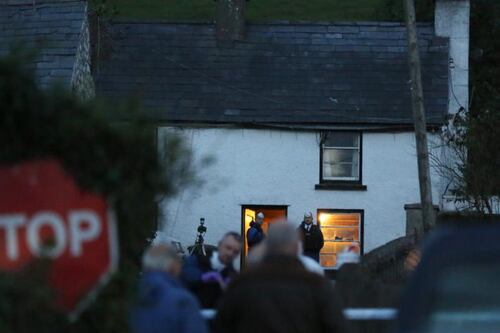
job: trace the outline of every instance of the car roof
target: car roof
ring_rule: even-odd
[[[397,325],[397,332],[412,332],[422,324],[430,313],[430,309],[440,282],[439,275],[452,267],[466,264],[477,263],[500,264],[500,223],[487,223],[478,219],[474,221],[451,223],[447,223],[436,228],[428,237],[423,244],[421,261],[412,275],[403,295]]]

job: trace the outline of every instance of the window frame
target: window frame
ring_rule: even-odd
[[[360,256],[364,256],[364,209],[343,209],[321,208],[317,208],[316,211],[316,219],[318,226],[321,231],[321,223],[319,217],[321,213],[341,213],[339,214],[345,213],[360,214],[359,227],[359,238]],[[325,270],[335,271],[339,269],[336,266],[332,267],[327,267],[321,266]],[[326,240],[323,242],[332,242]]]
[[[362,164],[363,148],[362,150],[363,142],[363,136],[361,131],[330,131],[321,133],[320,150],[320,155],[319,172],[320,184],[346,184],[344,185],[353,184],[362,184]],[[359,154],[358,159],[358,177],[343,177],[325,178],[323,175],[323,158],[326,138],[329,134],[334,132],[343,133],[350,133],[357,134],[359,138],[358,143],[358,150]],[[329,148],[336,149],[353,150],[355,149],[350,148],[330,146]]]

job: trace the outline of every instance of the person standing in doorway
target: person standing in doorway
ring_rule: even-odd
[[[298,228],[298,229],[302,236],[304,252],[304,255],[310,257],[318,262],[319,262],[319,255],[320,251],[324,245],[324,239],[321,230],[318,225],[313,224],[313,216],[311,212],[309,212],[304,214],[304,219]]]
[[[256,219],[250,223],[250,227],[248,230],[246,235],[247,239],[248,250],[251,251],[252,247],[260,243],[265,237],[265,235],[262,228],[262,225],[264,221],[264,215],[261,211],[256,215]]]

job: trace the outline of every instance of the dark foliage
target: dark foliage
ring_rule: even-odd
[[[445,134],[446,142],[454,156],[455,163],[451,165],[440,164],[441,169],[450,181],[450,192],[456,196],[456,200],[465,211],[492,214],[498,209],[500,193],[500,150],[497,145],[500,140],[500,73],[500,2],[488,0],[478,0],[471,3],[470,78],[470,100],[469,107],[463,106],[458,110],[451,123],[446,126]]]
[[[90,0],[89,5],[88,20],[89,24],[91,59],[91,70],[94,75],[99,73],[101,61],[109,59],[113,51],[113,45],[111,36],[109,30],[109,24],[112,23],[115,16],[119,13],[118,9],[114,4],[110,4],[107,0]]]
[[[54,328],[62,327],[66,325],[66,318],[52,307],[51,301],[54,295],[52,291],[45,286],[47,262],[41,260],[23,270],[12,275],[0,274],[0,331],[5,333],[24,332],[51,333]]]
[[[0,331],[4,333],[46,332],[127,332],[127,312],[139,269],[138,260],[147,240],[156,229],[157,200],[176,192],[177,188],[192,178],[190,155],[180,139],[169,136],[162,145],[167,153],[161,157],[157,154],[156,129],[141,118],[137,107],[130,103],[123,106],[107,105],[93,101],[82,102],[63,90],[55,88],[47,92],[39,90],[30,71],[20,65],[27,62],[23,54],[16,52],[0,61],[0,141],[2,145],[0,152],[0,164],[8,165],[32,159],[56,157],[83,188],[104,195],[114,207],[117,214],[120,245],[120,263],[118,272],[101,292],[95,303],[74,323],[70,324],[59,314],[51,310],[51,292],[43,285],[43,264],[37,262],[34,267],[26,267],[27,272],[34,270],[42,273],[32,274],[20,272],[15,275],[0,273]],[[118,118],[128,121],[110,122]]]
[[[377,11],[377,16],[382,20],[400,21],[405,22],[405,15],[404,0],[385,0],[385,4]],[[415,0],[415,5],[416,17],[418,22],[432,22],[434,13],[434,0]]]
[[[500,196],[500,150],[498,145],[500,141],[500,13],[500,2],[493,0],[477,0],[471,2],[471,57],[470,66],[471,98],[468,122],[468,131],[466,135],[466,145],[469,151],[468,165],[466,165],[466,192],[473,196]]]

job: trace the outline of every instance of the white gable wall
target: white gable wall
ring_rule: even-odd
[[[468,111],[469,99],[469,44],[470,30],[469,26],[470,18],[470,0],[438,0],[435,4],[435,32],[436,36],[445,37],[449,38],[449,52],[448,113],[455,114],[461,106]],[[443,196],[439,197],[440,205],[443,210],[457,210],[458,207],[455,202],[456,197],[450,193],[443,193]],[[440,163],[446,165],[451,168],[455,168],[456,164],[460,162],[456,160],[453,153],[444,145],[440,157]],[[443,178],[442,187],[442,192],[446,191],[446,182],[450,181]]]
[[[435,3],[435,30],[436,36],[445,37],[449,37],[449,58],[450,62],[449,71],[449,97],[448,112],[452,114],[456,113],[460,107],[464,107],[467,111],[469,102],[468,94],[469,68],[469,40],[470,0],[456,0],[452,1],[440,0]]]
[[[213,245],[228,230],[241,231],[241,205],[288,205],[288,219],[294,223],[300,223],[304,212],[312,211],[314,215],[317,209],[364,209],[364,248],[365,252],[405,234],[406,218],[403,206],[408,203],[419,202],[418,178],[414,136],[413,132],[401,133],[363,133],[362,160],[362,183],[367,186],[367,191],[314,190],[319,181],[319,136],[313,132],[298,132],[275,130],[205,128],[201,129],[185,128],[181,130],[164,127],[159,130],[160,136],[169,131],[179,131],[191,145],[197,162],[207,156],[215,157],[215,163],[206,168],[198,168],[198,175],[205,182],[203,186],[187,188],[163,205],[162,229],[170,236],[178,239],[186,246],[193,243],[200,217],[204,217],[208,230],[205,240]],[[436,203],[439,195],[432,193]]]

